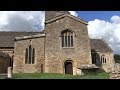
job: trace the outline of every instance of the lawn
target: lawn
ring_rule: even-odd
[[[90,73],[88,75],[88,73],[82,76],[77,75],[73,75],[61,74],[45,73],[18,73],[20,74],[17,73],[13,74],[13,79],[109,79],[109,75],[105,72],[101,72],[103,73],[94,73],[96,74]]]

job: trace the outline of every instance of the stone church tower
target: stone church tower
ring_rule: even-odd
[[[90,43],[88,35],[87,24],[86,22],[78,18],[71,15],[70,14],[68,11],[46,11],[45,22],[45,31],[46,35],[45,42],[45,72],[54,73],[71,73],[75,75],[77,73],[77,69],[82,65],[85,65],[93,63],[91,62],[91,54]],[[66,69],[70,68],[69,69],[69,70]],[[70,69],[71,67],[71,71]]]

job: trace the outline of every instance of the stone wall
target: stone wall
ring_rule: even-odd
[[[30,73],[41,72],[41,66],[42,64],[44,68],[44,37],[41,38],[36,38],[32,39],[20,40],[15,42],[14,56],[13,69],[13,73],[20,73],[18,72]],[[29,45],[31,45],[35,50],[35,64],[25,64],[25,51],[27,47],[28,49]]]
[[[34,35],[31,39],[31,36],[18,37],[17,39],[18,39],[15,43],[14,53],[13,72],[16,73],[22,72],[29,73],[41,72],[52,73],[60,73],[64,74],[65,72],[65,65],[64,65],[67,60],[70,60],[72,64],[73,70],[73,75],[77,75],[75,74],[82,72],[77,69],[79,68],[83,65],[88,65],[92,64],[91,52],[90,41],[88,35],[87,24],[82,20],[78,19],[73,16],[67,15],[69,16],[65,15],[62,18],[61,15],[59,19],[58,17],[52,19],[45,22],[45,29],[44,31],[46,35],[45,37],[38,37],[39,36],[38,34],[36,39]],[[62,46],[61,32],[65,30],[67,29],[73,32],[74,33],[73,38],[73,47],[66,48]],[[100,56],[104,54],[107,59],[107,63],[103,63],[102,66],[105,71],[110,72],[114,65],[113,53],[101,52],[97,51]],[[29,46],[30,44],[34,49],[35,47],[35,64],[25,64],[25,51]],[[44,70],[41,69],[41,65],[43,65],[43,68]]]
[[[74,75],[77,74],[77,69],[80,65],[85,64],[91,64],[91,54],[90,43],[88,35],[87,25],[82,22],[78,21],[75,19],[68,17],[63,17],[65,18],[58,19],[52,22],[46,24],[45,27],[46,38],[45,41],[45,72],[50,73],[60,73],[64,74],[65,72],[64,62],[67,60],[72,60],[73,62],[73,73]],[[74,43],[73,42],[74,46],[71,48],[63,48],[61,44],[61,32],[67,29],[71,30],[73,31],[75,36],[73,37]]]
[[[0,52],[0,73],[7,73],[7,68],[9,67],[10,61],[9,62],[10,58],[9,55],[4,53]]]
[[[114,67],[110,73],[109,72],[110,79],[120,79],[120,64],[118,63],[117,62],[114,66]]]
[[[112,69],[111,73],[110,71],[109,73],[110,79],[120,79],[120,64],[119,63],[115,63],[113,68]]]
[[[9,54],[9,55],[11,58],[14,54],[14,47],[12,48],[0,48],[0,50],[1,52]]]
[[[97,52],[99,56],[99,59],[101,59],[101,56],[104,55],[105,55],[106,61],[106,63],[101,63],[100,67],[101,66],[106,72],[111,72],[114,67],[115,63],[112,51],[111,53],[109,52]]]
[[[110,74],[109,72],[110,79],[120,79],[120,72],[111,72]]]

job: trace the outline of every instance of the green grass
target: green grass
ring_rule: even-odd
[[[13,75],[13,79],[109,79],[109,75],[105,72],[101,72],[103,73],[92,74],[94,73],[90,74],[86,74],[82,76],[77,75],[73,75],[61,74],[45,73],[16,73]]]

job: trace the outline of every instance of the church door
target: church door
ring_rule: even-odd
[[[65,74],[69,74],[73,75],[73,69],[72,62],[65,62]]]

